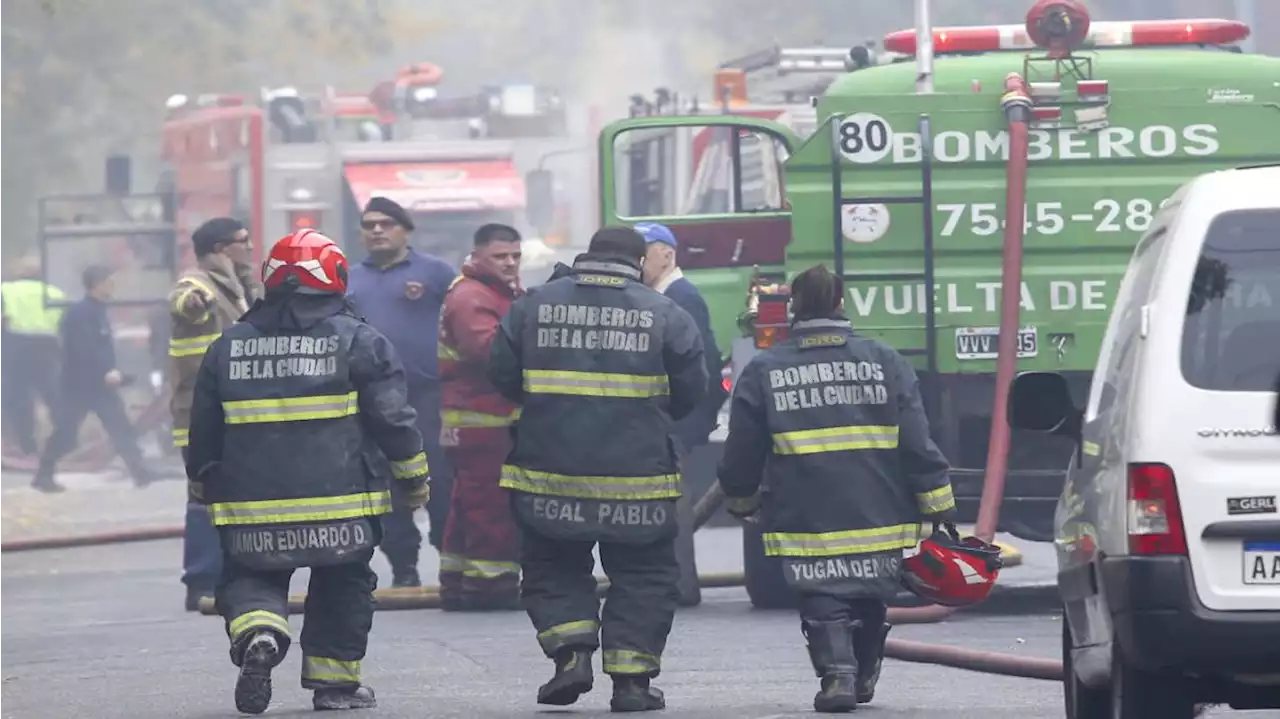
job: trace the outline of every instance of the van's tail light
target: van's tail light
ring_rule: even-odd
[[[722,367],[721,374],[721,386],[726,393],[731,393],[733,385],[732,364],[731,362],[726,364]]]
[[[316,229],[318,230],[320,226],[320,211],[308,210],[306,211],[293,211],[289,213],[290,224],[293,230]]]
[[[1187,544],[1173,470],[1164,464],[1154,463],[1142,463],[1128,465],[1128,516],[1127,520],[1130,552],[1136,555],[1187,555]]]
[[[788,319],[788,310],[789,296],[785,294],[761,294],[758,299],[758,304],[754,326],[755,347],[763,349],[771,347],[776,343],[787,338],[789,326]]]

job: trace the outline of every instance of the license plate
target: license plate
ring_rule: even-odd
[[[999,327],[959,327],[955,333],[955,355],[957,359],[997,359]],[[1025,327],[1018,330],[1017,343],[1017,358],[1030,358],[1038,356],[1038,332],[1036,327]]]
[[[1244,558],[1243,563],[1244,575],[1243,580],[1246,585],[1280,585],[1280,542],[1245,542],[1244,547]]]

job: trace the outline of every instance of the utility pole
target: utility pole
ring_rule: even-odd
[[[1242,51],[1246,53],[1252,53],[1256,52],[1256,42],[1255,37],[1257,25],[1256,20],[1256,9],[1254,0],[1235,0],[1236,13],[1236,19],[1249,26],[1252,30],[1249,37],[1242,41],[1240,45]]]
[[[930,8],[930,0],[916,0],[915,7],[916,41],[916,61],[917,67],[916,90],[917,94],[930,94],[934,93],[933,72],[934,49]]]

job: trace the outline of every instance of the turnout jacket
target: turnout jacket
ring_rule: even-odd
[[[446,294],[442,307],[438,341],[438,358],[442,387],[441,412],[442,426],[447,433],[452,429],[486,427],[506,427],[512,424],[519,408],[499,393],[487,376],[491,347],[500,322],[522,291],[466,262]]]
[[[782,558],[786,578],[795,589],[851,596],[891,596],[899,590],[901,552],[918,544],[921,519],[943,516],[955,509],[947,462],[930,437],[914,370],[902,356],[883,343],[856,335],[843,317],[794,322],[790,339],[754,357],[743,370],[734,388],[728,434],[717,476],[734,510],[745,513],[760,505],[765,553]]]
[[[390,510],[390,481],[425,481],[429,470],[414,410],[408,403],[404,370],[388,339],[353,314],[342,296],[293,293],[260,300],[240,322],[226,329],[206,352],[195,384],[186,470],[190,481],[197,483],[230,556],[243,565],[260,568],[312,566],[349,561],[378,542],[373,519]]]
[[[488,377],[504,396],[523,407],[515,426],[515,447],[502,471],[501,486],[513,491],[514,510],[524,526],[548,537],[646,544],[676,533],[675,502],[682,490],[676,450],[671,437],[673,422],[692,411],[706,391],[707,375],[700,336],[692,318],[669,299],[642,284],[637,264],[620,258],[589,253],[577,257],[570,276],[551,281],[515,302],[493,341]]]
[[[166,382],[169,387],[174,446],[181,448],[188,446],[191,403],[197,375],[205,352],[224,330],[236,322],[248,309],[252,298],[243,283],[237,276],[229,259],[219,254],[209,254],[198,259],[197,266],[186,271],[175,283],[168,297],[170,322],[169,365]],[[187,301],[194,292],[207,299],[206,309],[186,309]]]

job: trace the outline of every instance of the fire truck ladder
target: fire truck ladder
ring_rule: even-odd
[[[770,47],[721,64],[718,69],[722,71],[740,71],[747,85],[745,90],[750,102],[758,104],[781,104],[808,103],[810,96],[820,96],[832,81],[848,72],[848,50],[823,47],[791,48]],[[719,103],[723,98],[714,98]]]
[[[928,380],[922,382],[926,411],[931,418],[937,418],[939,389],[936,379],[938,371],[937,326],[932,291],[935,281],[932,179],[932,135],[929,115],[923,113],[919,118],[918,129],[921,140],[921,193],[916,195],[874,196],[847,197],[844,191],[844,161],[839,151],[839,128],[845,115],[836,115],[829,118],[831,138],[830,163],[831,188],[833,199],[833,243],[835,272],[847,282],[923,282],[925,289],[925,348],[894,348],[905,357],[924,357]],[[863,204],[907,205],[916,203],[922,207],[923,235],[923,268],[921,272],[845,272],[845,241],[842,228],[845,207]]]

